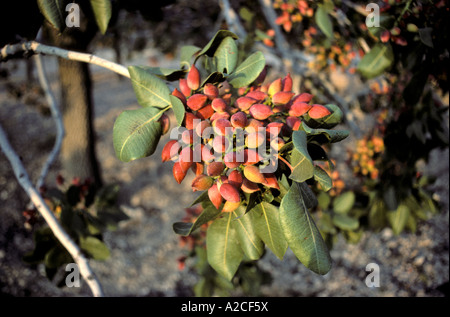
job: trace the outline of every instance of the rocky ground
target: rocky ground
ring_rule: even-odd
[[[108,296],[193,296],[191,288],[197,281],[197,276],[188,269],[179,271],[176,259],[185,254],[185,250],[179,247],[178,238],[172,231],[172,222],[180,221],[184,214],[184,207],[188,206],[196,196],[190,189],[190,175],[180,186],[174,181],[170,163],[160,164],[161,145],[152,157],[128,163],[122,163],[115,157],[112,141],[112,130],[115,118],[124,110],[138,107],[129,81],[119,79],[107,71],[92,67],[94,84],[95,114],[95,129],[97,136],[97,153],[106,183],[117,182],[122,184],[118,202],[131,219],[120,225],[117,231],[105,234],[105,240],[111,251],[111,257],[104,262],[94,261],[90,263]],[[261,291],[264,296],[443,296],[437,287],[449,281],[449,206],[448,199],[449,179],[448,150],[434,152],[426,169],[429,174],[439,177],[434,187],[442,202],[442,213],[419,225],[416,235],[404,233],[396,237],[389,228],[379,233],[366,233],[361,242],[356,245],[348,245],[341,238],[331,252],[334,263],[333,269],[325,276],[318,276],[301,265],[289,250],[282,262],[268,252],[260,262],[261,268],[271,272],[273,279],[271,284],[262,287]],[[28,200],[16,180],[4,155],[0,153],[0,294],[18,296],[90,296],[90,291],[83,282],[81,289],[58,288],[45,278],[42,267],[32,268],[22,262],[21,257],[33,248],[32,233],[23,227],[24,220],[21,214]],[[15,99],[6,81],[0,81],[0,122],[7,132],[33,179],[37,177],[40,167],[51,149],[55,133],[51,119],[42,115],[36,106],[28,106],[36,94],[31,90],[24,96]],[[380,266],[380,288],[370,288],[365,285],[366,267],[371,262]],[[154,50],[147,50],[132,61],[137,64],[147,64],[151,61],[157,61],[161,67],[173,62],[162,59]],[[16,85],[23,85],[25,81],[23,74],[24,63],[19,62],[11,77]],[[58,87],[54,72],[54,59],[45,58],[55,92]],[[59,170],[56,163],[47,180],[51,182]],[[351,147],[352,141],[350,137],[344,144]],[[104,57],[111,58],[110,52],[103,52]],[[160,142],[169,139],[166,134]]]

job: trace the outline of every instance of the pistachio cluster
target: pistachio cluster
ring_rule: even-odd
[[[292,90],[292,80],[289,74],[283,78],[279,78],[268,84],[242,88],[237,90],[237,96],[233,96],[231,88],[226,81],[216,85],[209,83],[201,85],[200,71],[193,65],[185,78],[179,80],[179,89],[174,89],[172,94],[180,99],[185,107],[185,117],[182,125],[172,136],[162,150],[162,162],[173,161],[173,176],[178,183],[182,182],[190,169],[197,175],[192,182],[193,191],[208,191],[209,198],[216,208],[226,212],[235,211],[241,203],[244,193],[252,193],[266,189],[280,189],[275,173],[280,150],[291,138],[292,132],[301,128],[303,119],[319,119],[332,114],[326,106],[311,103],[313,96],[307,93],[295,94]],[[265,76],[263,73],[257,81],[263,82]]]

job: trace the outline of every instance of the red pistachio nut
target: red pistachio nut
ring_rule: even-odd
[[[219,191],[224,200],[236,203],[239,202],[240,202],[240,195],[238,189],[232,185],[228,183],[223,183],[220,187]]]
[[[235,152],[229,152],[225,154],[224,159],[225,166],[231,169],[238,167],[241,163],[237,161],[236,154]]]
[[[303,115],[309,111],[312,107],[312,106],[304,102],[295,102],[290,108],[289,112],[289,116],[291,116],[298,117]]]
[[[215,209],[219,209],[222,202],[222,200],[223,200],[218,188],[217,183],[214,183],[208,190],[208,196],[213,205],[217,208]]]
[[[259,120],[253,119],[255,118],[250,118],[249,120],[248,118],[248,123],[245,129],[246,132],[250,133],[258,131],[259,128],[263,128],[265,123]]]
[[[186,171],[183,170],[179,162],[175,162],[175,163],[173,166],[173,175],[178,184],[181,184],[186,175]]]
[[[280,133],[284,124],[284,123],[276,121],[275,121],[268,124],[267,123],[266,130],[266,134],[267,136],[272,138],[277,137]]]
[[[203,91],[203,93],[211,100],[218,97],[219,95],[219,89],[214,85],[210,83],[208,83],[204,86]]]
[[[253,165],[261,161],[262,159],[258,152],[253,149],[245,149],[244,152],[244,165]]]
[[[181,91],[176,88],[175,88],[172,93],[172,95],[176,97],[182,101],[182,102],[185,106],[187,105],[187,101],[186,97]]]
[[[241,111],[247,111],[251,106],[257,102],[258,101],[254,99],[247,96],[243,96],[245,97],[238,97],[240,98],[236,99],[235,104]]]
[[[250,194],[260,190],[257,183],[251,182],[251,181],[244,177],[243,178],[242,184],[241,186],[241,190],[246,193]]]
[[[389,41],[390,40],[391,32],[390,34],[389,30],[386,30],[381,33],[380,38],[381,42],[385,43]]]
[[[263,173],[264,179],[265,177],[265,181],[264,185],[270,188],[278,189],[278,190],[280,189],[277,178],[276,178],[275,174],[271,173]]]
[[[224,99],[222,98],[217,98],[213,99],[211,104],[214,111],[219,112],[219,113],[226,112],[228,106]]]
[[[165,134],[169,131],[170,127],[170,121],[168,116],[164,113],[163,113],[158,121],[160,122],[162,130],[162,134],[164,135]]]
[[[301,121],[298,117],[292,116],[290,116],[286,118],[286,122],[287,126],[291,128],[294,131],[299,130],[300,127],[302,122]]]
[[[201,120],[200,118],[189,112],[186,112],[185,115],[184,121],[184,125],[188,130],[194,129],[194,120],[198,120],[199,123]]]
[[[188,169],[192,166],[193,162],[193,152],[191,148],[189,147],[184,147],[181,151],[179,157],[179,161],[180,166],[185,173],[186,173]]]
[[[209,121],[205,120],[202,120],[195,128],[195,130],[196,134],[200,137],[202,137],[204,132],[205,132],[205,129],[210,128],[210,124]]]
[[[197,162],[193,162],[192,167],[191,165],[191,170],[193,171],[196,176],[204,173],[204,167],[203,163]]]
[[[252,132],[254,133],[250,133],[246,136],[245,143],[245,144],[248,148],[253,149],[257,148],[264,144],[266,137],[265,133],[261,132]]]
[[[279,137],[275,137],[277,138],[272,139],[270,143],[270,145],[273,149],[277,151],[277,152],[281,150],[281,148],[285,145],[285,141],[281,138]]]
[[[206,95],[202,94],[195,94],[188,98],[187,100],[187,106],[192,110],[196,111],[204,107],[205,106],[208,99],[208,98]]]
[[[236,128],[244,128],[246,127],[248,122],[246,114],[243,112],[240,111],[233,114],[230,119],[231,125]]]
[[[232,127],[231,122],[227,119],[220,118],[216,120],[215,120],[212,125],[215,133],[216,133],[221,136],[223,136],[232,132]]]
[[[186,98],[190,96],[191,94],[191,89],[187,84],[187,80],[182,78],[179,81],[179,86],[180,90],[182,93]]]
[[[169,140],[163,148],[161,156],[162,160],[162,162],[166,162],[173,159],[178,156],[179,150],[181,149],[181,145],[179,144],[177,140]]]
[[[228,119],[230,118],[230,114],[226,112],[216,112],[209,118],[211,122],[213,122],[217,120],[218,119]]]
[[[294,93],[286,91],[281,91],[273,95],[272,100],[272,101],[275,106],[284,105],[288,103],[294,95]]]
[[[324,106],[322,105],[314,104],[308,113],[311,118],[314,119],[319,119],[327,116],[331,114],[330,110]]]
[[[228,180],[229,184],[230,184],[237,188],[240,188],[243,182],[243,177],[241,173],[237,170],[232,170],[228,176]]]
[[[197,111],[197,115],[200,119],[205,120],[210,119],[213,114],[215,113],[214,110],[211,105],[207,105]]]
[[[256,102],[261,103],[268,97],[267,93],[264,93],[266,92],[255,90],[257,91],[253,91],[246,94],[246,97],[256,100]]]
[[[313,97],[314,96],[308,93],[302,93],[297,96],[293,98],[293,103],[302,102],[309,103],[312,99]]]
[[[188,145],[194,144],[193,143],[193,130],[186,130],[182,132],[181,138],[182,142]]]
[[[193,90],[197,90],[200,86],[200,74],[198,70],[195,65],[192,65],[190,71],[188,72],[187,79],[187,84],[189,88]]]
[[[213,178],[204,174],[200,174],[194,178],[191,185],[194,192],[197,191],[203,191],[209,189],[213,184]]]
[[[290,92],[292,89],[293,83],[292,79],[290,75],[290,73],[288,73],[282,81],[283,89],[284,92]]]
[[[275,95],[278,92],[282,91],[283,86],[281,78],[278,78],[271,83],[268,88],[268,94],[271,96]]]
[[[273,114],[273,112],[271,108],[267,105],[263,104],[253,104],[249,110],[251,116],[255,119],[260,120],[264,120],[266,119]]]
[[[212,176],[212,177],[221,175],[223,171],[225,166],[223,162],[212,162],[208,164],[206,168],[207,170],[207,175]]]
[[[240,201],[238,202],[225,201],[224,205],[222,209],[222,212],[232,212],[237,209],[240,205],[241,203]]]
[[[212,162],[215,158],[215,157],[210,146],[201,144],[202,145],[198,145],[201,147],[201,158],[204,162],[208,163]]]
[[[246,165],[243,171],[245,178],[246,178],[252,182],[257,183],[265,183],[265,179],[263,174],[260,172],[259,168],[253,165],[248,165],[247,167]]]

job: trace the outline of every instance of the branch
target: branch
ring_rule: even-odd
[[[130,78],[128,70],[125,66],[104,59],[92,54],[76,52],[42,44],[33,41],[17,44],[9,44],[3,47],[0,51],[0,62],[6,60],[10,57],[21,53],[30,54],[43,54],[61,57],[65,59],[88,63],[108,69],[125,77]]]
[[[45,163],[41,171],[41,173],[36,184],[36,188],[40,189],[44,185],[45,179],[51,166],[60,152],[61,147],[65,132],[63,123],[62,116],[55,98],[52,92],[43,66],[42,59],[40,55],[36,55],[32,57],[34,57],[36,65],[39,81],[42,88],[44,92],[51,111],[52,116],[55,122],[57,133],[55,142],[54,146]]]
[[[221,12],[223,12],[225,20],[228,26],[231,30],[233,32],[241,39],[244,39],[247,35],[247,31],[246,33],[245,29],[240,22],[238,16],[231,6],[228,0],[219,0],[219,4],[221,8]]]
[[[11,165],[19,183],[31,200],[39,212],[45,220],[56,237],[71,255],[76,264],[77,264],[81,274],[89,286],[94,296],[104,296],[103,291],[101,286],[91,268],[87,259],[83,254],[78,246],[64,230],[52,212],[47,205],[37,189],[33,186],[25,169],[20,159],[10,144],[6,134],[1,125],[0,126],[0,147],[5,154]]]

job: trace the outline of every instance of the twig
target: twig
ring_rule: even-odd
[[[31,200],[36,208],[45,220],[56,237],[71,255],[76,264],[77,264],[81,274],[89,286],[95,297],[104,296],[101,285],[95,276],[89,264],[88,260],[83,254],[78,246],[68,234],[64,230],[52,212],[47,205],[37,189],[33,186],[27,173],[20,159],[10,144],[6,134],[1,125],[0,126],[0,147],[9,161],[13,169],[15,175],[19,183]]]
[[[128,70],[125,66],[115,63],[92,54],[76,52],[42,44],[34,41],[30,41],[25,43],[5,45],[0,51],[0,62],[6,60],[12,56],[22,53],[35,53],[56,56],[66,59],[93,64],[108,69],[125,77],[130,78]]]
[[[221,11],[223,14],[226,22],[231,31],[235,33],[240,39],[244,39],[247,35],[247,33],[242,25],[239,20],[238,16],[231,6],[228,0],[219,0],[219,4],[222,10]]]
[[[65,132],[61,113],[59,107],[53,94],[46,75],[42,61],[42,57],[38,55],[33,56],[35,62],[39,81],[42,88],[44,92],[51,111],[52,116],[54,120],[57,130],[55,143],[53,148],[42,168],[41,173],[36,184],[36,188],[40,189],[44,185],[45,179],[51,166],[55,160],[58,155],[60,151]]]

